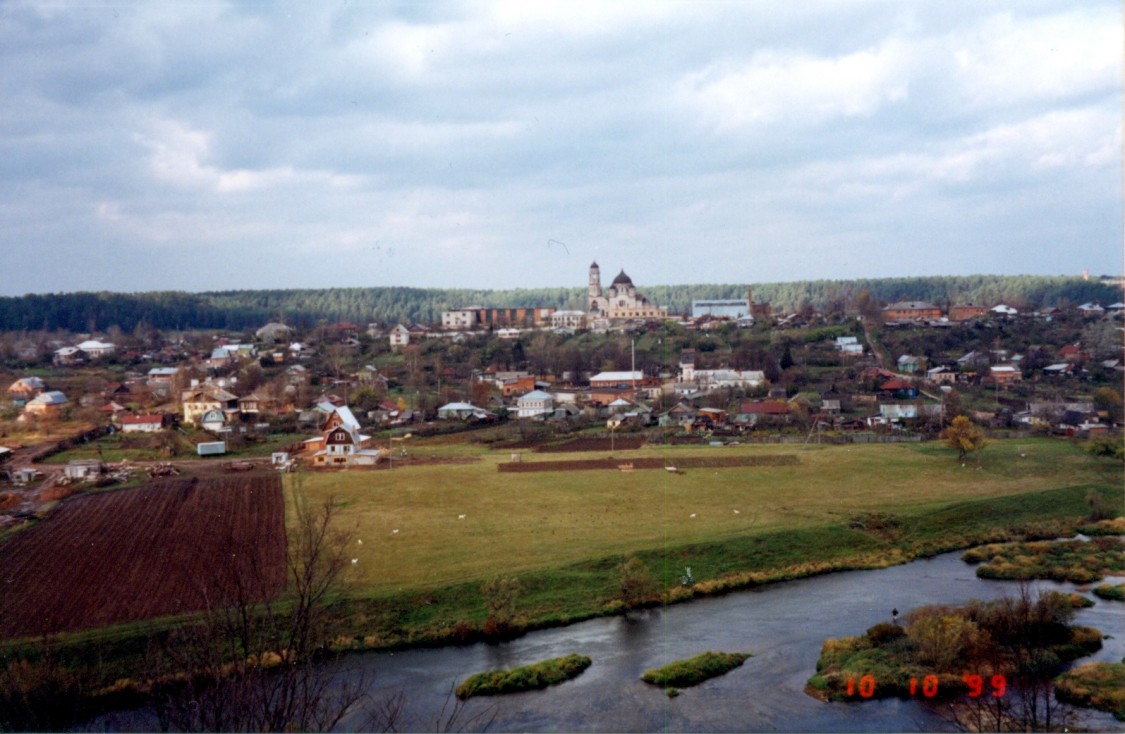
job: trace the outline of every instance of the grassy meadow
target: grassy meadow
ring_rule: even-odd
[[[794,454],[800,460],[796,466],[690,469],[681,474],[653,470],[498,473],[497,464],[511,460],[510,454],[467,444],[412,445],[413,457],[476,459],[473,463],[408,466],[387,471],[308,472],[288,477],[313,503],[332,497],[343,504],[342,525],[356,528],[355,562],[349,572],[357,594],[378,596],[439,588],[500,574],[515,575],[558,569],[634,553],[660,553],[693,547],[726,546],[737,557],[739,544],[785,533],[806,532],[821,545],[876,549],[917,532],[922,518],[945,519],[951,531],[960,524],[1004,526],[1019,515],[1037,514],[1034,495],[1059,488],[1094,487],[1120,491],[1122,467],[1089,457],[1067,442],[1045,440],[995,442],[984,453],[980,467],[957,463],[953,451],[935,443],[832,446],[651,447],[614,453],[615,459],[660,456],[671,466],[682,456]],[[875,511],[892,517],[896,525],[875,533],[850,529],[853,519]],[[1006,500],[1013,508],[995,517],[981,517],[979,508],[957,515],[957,505],[983,500]],[[603,458],[607,453],[541,454],[523,453],[523,462]],[[698,580],[740,569],[692,564],[692,552],[680,553]],[[822,550],[831,556],[833,548],[807,547],[805,560],[815,560]],[[1042,507],[1045,518],[1053,515],[1053,508]],[[662,576],[683,572],[677,565]]]

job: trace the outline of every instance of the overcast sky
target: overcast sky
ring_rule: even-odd
[[[1118,0],[987,2],[641,2],[367,3],[311,3],[3,3],[0,11],[0,295],[83,290],[127,291],[392,285],[485,288],[584,286],[589,262],[598,260],[607,281],[623,267],[642,291],[645,284],[730,283],[942,274],[1102,274],[1122,271],[1122,6]]]

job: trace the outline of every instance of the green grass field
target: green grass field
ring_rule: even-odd
[[[304,473],[290,477],[314,503],[332,497],[343,504],[342,523],[358,531],[350,580],[360,596],[377,596],[439,588],[503,574],[512,575],[559,569],[623,555],[719,544],[723,547],[792,531],[847,533],[861,546],[871,535],[846,530],[851,518],[870,512],[888,513],[906,523],[894,532],[900,535],[918,530],[910,522],[970,501],[1018,497],[1066,487],[1121,488],[1121,466],[1088,457],[1070,443],[1048,440],[996,442],[984,452],[980,467],[957,463],[953,451],[935,443],[806,447],[794,446],[662,447],[616,452],[617,459],[659,455],[672,465],[681,456],[794,454],[800,460],[797,466],[687,470],[683,475],[659,471],[595,471],[501,474],[496,467],[511,455],[465,444],[416,444],[410,448],[415,457],[477,457],[476,463],[409,467],[373,472]],[[603,453],[537,455],[524,451],[524,462],[601,458]],[[1003,526],[1008,518],[948,518],[949,527],[970,521]],[[697,579],[740,569],[708,568],[692,567]],[[818,548],[807,548],[809,558],[816,558]]]

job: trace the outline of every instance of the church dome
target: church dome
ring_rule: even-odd
[[[623,285],[627,285],[632,286],[633,284],[630,278],[625,273],[623,268],[620,273],[616,276],[612,282],[613,286]]]

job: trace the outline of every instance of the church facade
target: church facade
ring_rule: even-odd
[[[658,307],[651,303],[642,295],[638,293],[631,279],[623,270],[616,276],[609,287],[602,289],[599,265],[595,262],[590,265],[587,302],[589,314],[592,319],[624,320],[629,319],[665,319],[668,315],[666,307]]]

